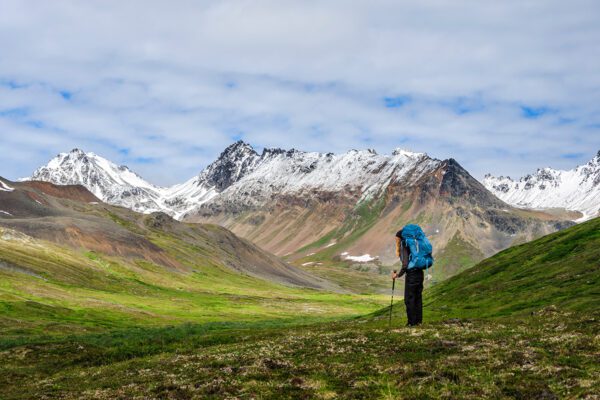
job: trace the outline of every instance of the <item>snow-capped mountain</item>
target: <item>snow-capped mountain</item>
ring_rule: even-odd
[[[389,184],[404,179],[411,172],[411,179],[416,179],[436,167],[442,161],[431,158],[423,153],[415,153],[397,149],[390,155],[380,155],[372,150],[352,150],[343,154],[308,152],[278,149],[264,149],[260,155],[249,144],[238,142],[224,151],[216,162],[212,164],[196,178],[198,182],[202,182],[205,188],[210,188],[219,193],[208,202],[201,203],[187,213],[188,216],[210,209],[239,212],[245,209],[260,208],[278,196],[314,197],[326,193],[338,193],[343,192],[356,197],[360,201],[379,194]]]
[[[180,214],[182,219],[191,222],[207,222],[219,224],[279,255],[291,254],[323,241],[322,250],[339,245],[353,258],[369,253],[388,263],[394,259],[392,246],[388,236],[404,224],[415,220],[436,236],[432,239],[440,252],[449,242],[470,249],[464,258],[476,260],[506,247],[516,240],[526,240],[563,228],[563,223],[547,215],[542,221],[537,216],[524,217],[491,193],[454,160],[438,160],[425,154],[396,149],[389,155],[377,153],[373,150],[352,150],[342,154],[307,152],[295,150],[265,149],[259,154],[249,144],[237,142],[226,149],[219,158],[188,185],[205,193],[210,190],[211,197]]]
[[[165,207],[165,211],[173,214],[176,218],[180,218],[186,213],[198,206],[211,200],[253,170],[257,161],[258,155],[251,146],[239,140],[225,149],[220,156],[197,176],[181,184],[175,185],[165,190],[163,203]]]
[[[514,180],[509,177],[494,177],[488,174],[483,182],[487,189],[504,201],[517,207],[541,209],[548,208],[563,208],[569,210],[582,212],[583,216],[581,221],[600,215],[600,150],[595,157],[586,164],[570,170],[557,170],[550,168],[539,169],[533,174],[526,175],[518,180]]]
[[[41,180],[61,185],[81,184],[105,202],[130,208],[136,211],[147,213],[158,211],[166,212],[178,218],[194,212],[200,207],[208,203],[213,207],[261,207],[275,195],[311,195],[317,192],[333,192],[346,191],[366,198],[376,194],[392,181],[400,179],[415,168],[424,173],[440,163],[423,153],[414,153],[398,149],[390,155],[380,155],[372,150],[353,150],[343,154],[304,152],[296,150],[264,149],[260,155],[249,144],[239,141],[224,149],[218,158],[198,175],[183,183],[167,188],[155,186],[124,166],[119,166],[93,153],[86,153],[78,149],[59,154],[46,165],[36,170],[27,180]]]
[[[137,211],[146,213],[164,210],[162,203],[165,190],[146,181],[125,166],[119,166],[93,153],[86,153],[79,149],[74,149],[67,153],[60,153],[46,165],[39,168],[29,177],[22,180],[38,180],[45,181],[60,185],[70,185],[79,184],[84,186],[98,198],[108,203],[123,206]]]

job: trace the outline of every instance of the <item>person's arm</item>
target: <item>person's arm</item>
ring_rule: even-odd
[[[398,279],[402,277],[406,272],[406,268],[404,267],[403,266],[399,272],[395,272],[392,274],[392,278],[394,279]]]
[[[403,244],[405,243],[401,243],[400,256],[402,267],[403,269],[407,269],[409,262],[410,258],[410,254],[409,249]]]
[[[403,245],[401,238],[401,230],[396,235],[395,240],[396,238],[396,255],[400,258],[402,269],[398,272],[394,272],[392,275],[392,279],[400,278],[404,275],[406,271],[406,267],[408,263],[408,257],[406,249]]]

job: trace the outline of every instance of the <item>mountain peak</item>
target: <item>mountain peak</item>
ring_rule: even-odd
[[[471,176],[469,172],[465,169],[452,157],[442,162],[442,168],[444,172],[440,188],[440,194],[448,196],[451,201],[455,201],[455,199],[468,198],[474,203],[486,207],[501,207],[505,205],[489,192],[481,183]]]
[[[254,149],[251,145],[239,139],[238,141],[228,146],[221,154],[218,159],[208,166],[200,176],[205,176],[206,182],[211,186],[215,187],[218,191],[222,191],[236,182],[248,172],[259,157],[258,153]]]
[[[248,143],[247,143],[242,140],[238,140],[230,145],[221,153],[221,157],[226,156],[230,154],[235,154],[246,153],[257,154],[253,147]]]
[[[49,161],[46,165],[39,168],[29,177],[22,180],[31,180],[44,181],[60,185],[82,185],[100,199],[106,202],[125,206],[138,211],[159,211],[160,207],[157,202],[159,198],[161,189],[149,183],[125,166],[119,166],[106,159],[91,152],[87,153],[77,147],[66,153],[60,153]]]

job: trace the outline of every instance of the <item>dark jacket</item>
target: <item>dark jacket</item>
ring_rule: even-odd
[[[403,230],[401,230],[396,233],[396,255],[400,258],[402,266],[400,273],[399,272],[398,277],[402,276],[406,271],[409,261],[409,254],[410,256],[409,250],[405,245],[403,241],[401,235]]]

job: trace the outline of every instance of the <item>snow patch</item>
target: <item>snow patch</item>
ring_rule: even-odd
[[[338,242],[333,242],[331,243],[324,247],[327,248],[328,248],[333,246]]]
[[[7,184],[1,180],[0,181],[0,191],[5,191],[9,192],[14,191],[14,188],[11,187]]]
[[[360,256],[356,256],[346,255],[345,258],[347,260],[362,263],[370,262],[375,260],[378,258],[377,256],[373,257],[369,254],[365,254]]]
[[[7,214],[5,215],[13,216],[12,214],[6,211],[2,210],[0,210],[0,213]]]
[[[307,262],[300,265],[304,266],[308,266],[313,264],[316,262]]]

